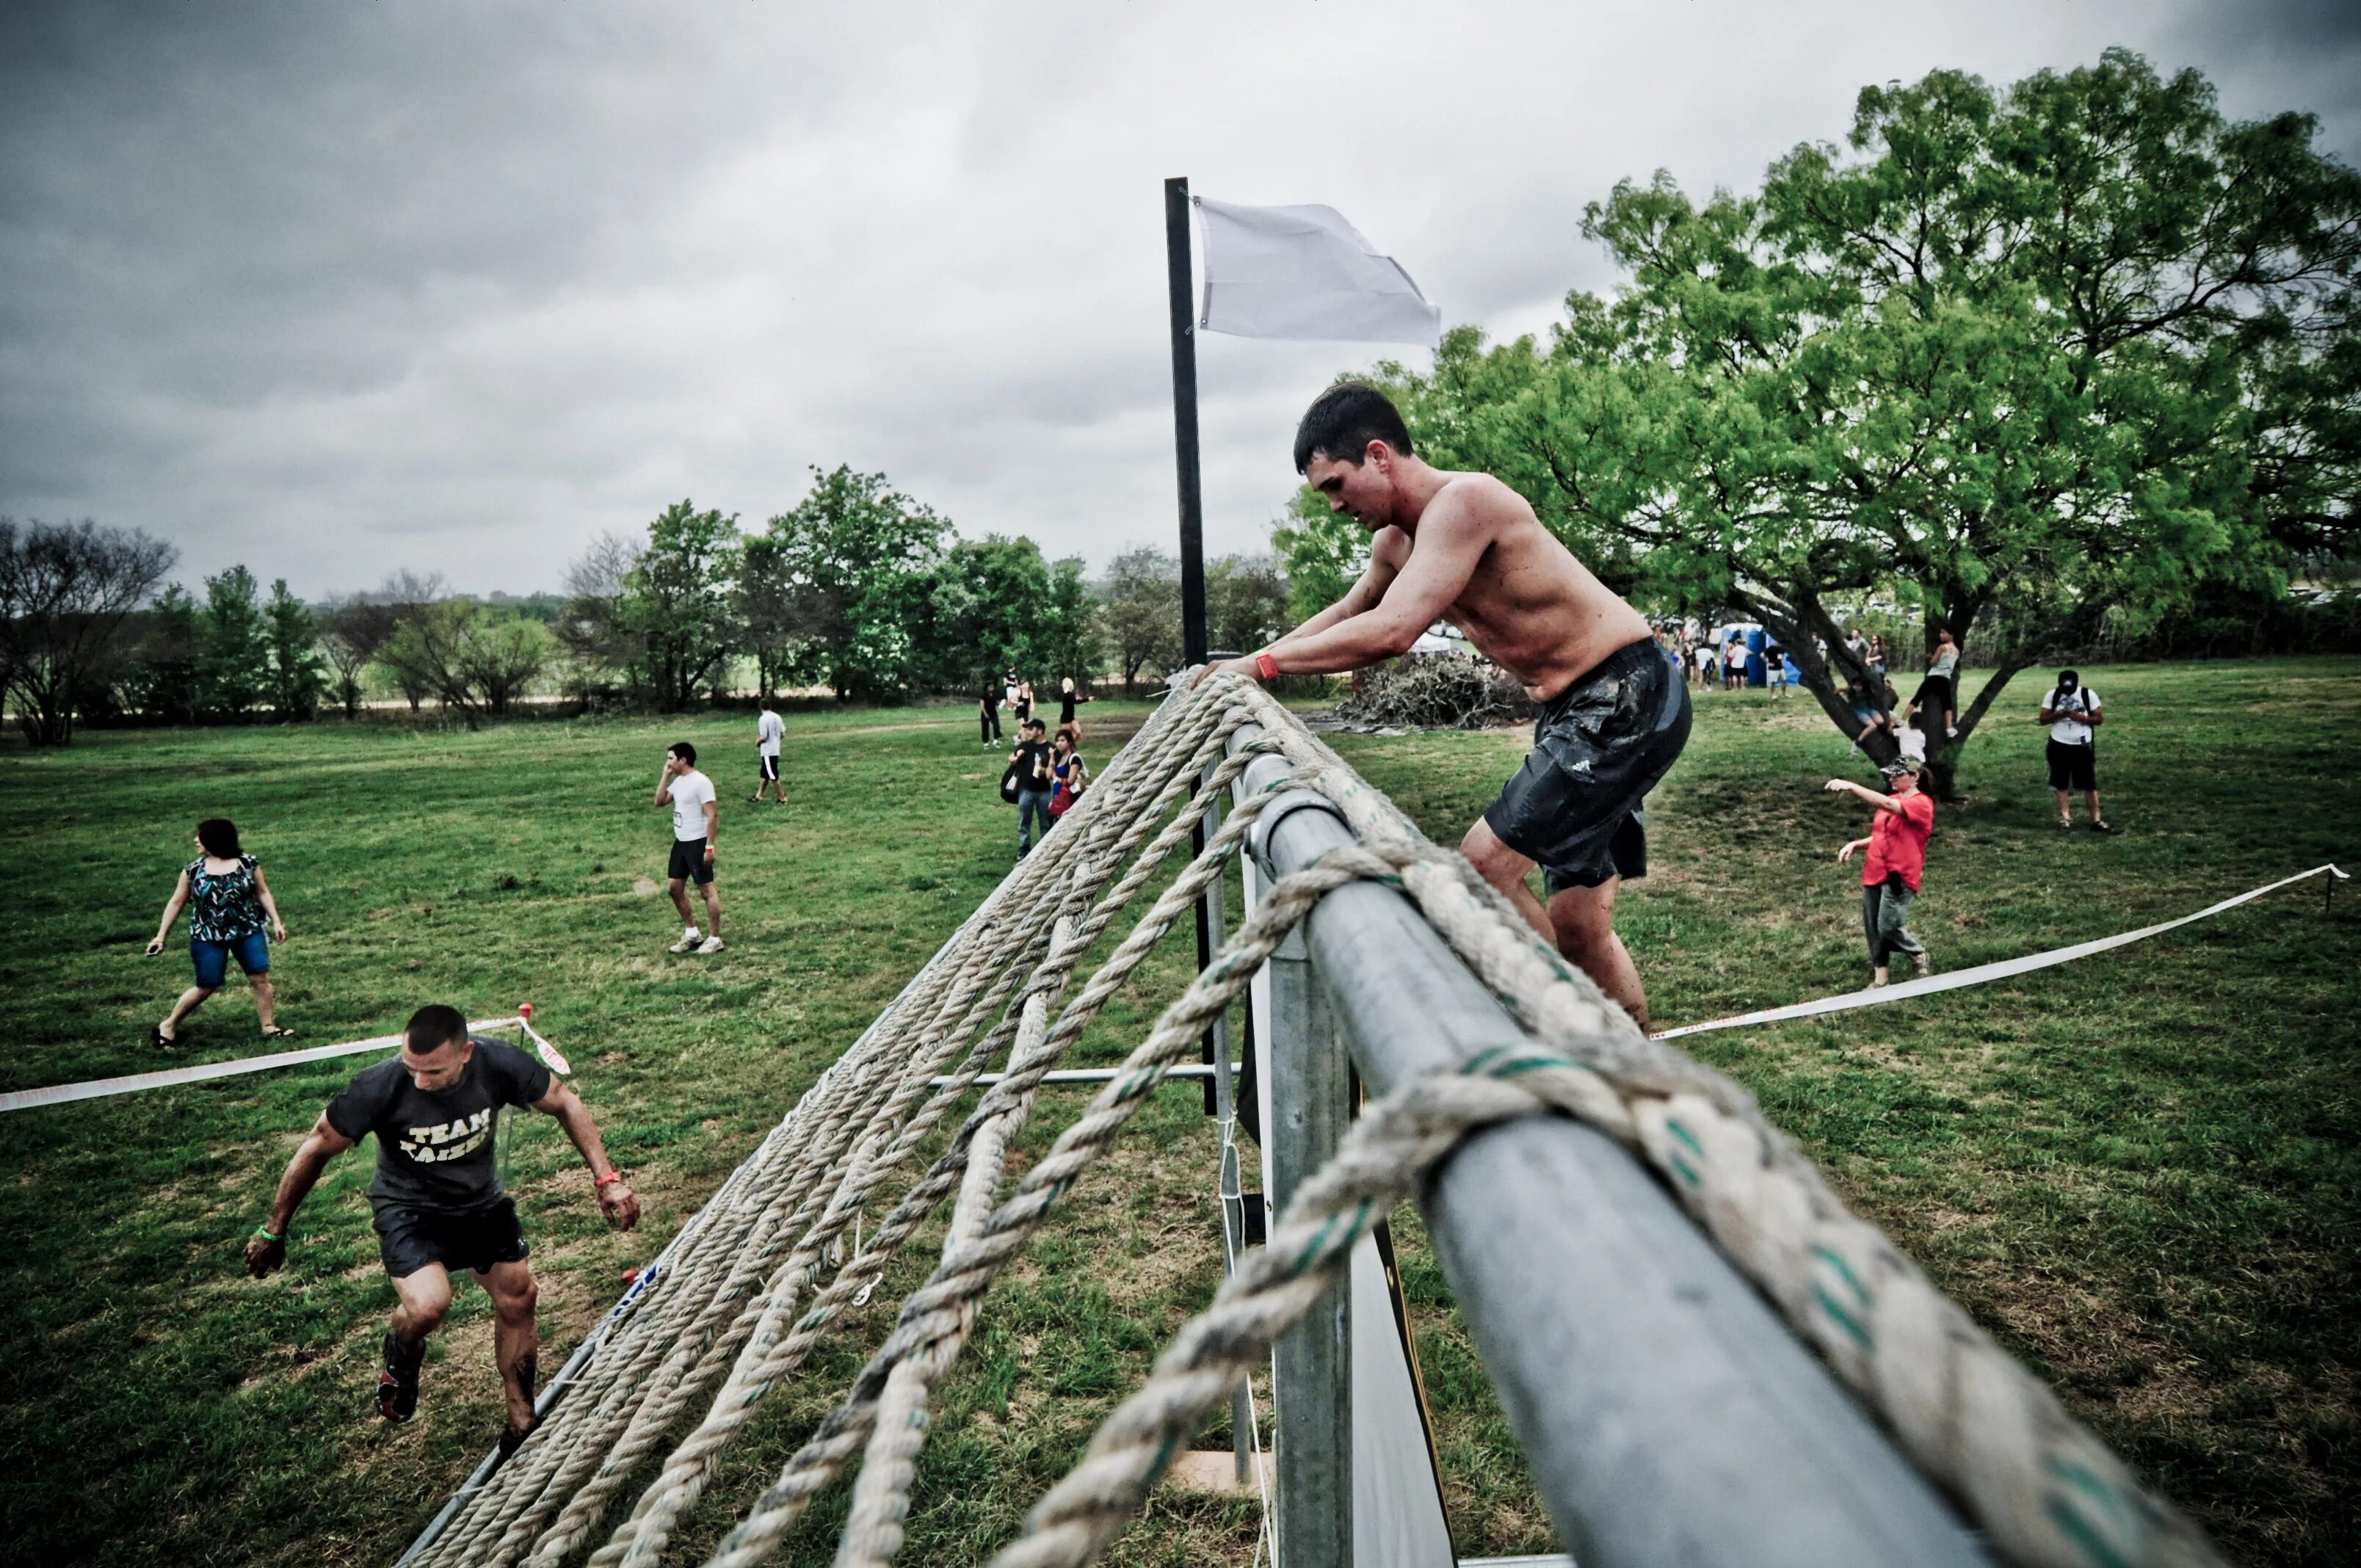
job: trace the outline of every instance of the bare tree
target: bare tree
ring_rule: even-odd
[[[178,558],[174,547],[136,530],[101,529],[93,521],[60,525],[0,518],[0,674],[27,737],[35,746],[70,743],[76,709],[98,696],[123,652],[119,634],[126,618],[154,593]]]
[[[625,608],[630,580],[644,552],[639,540],[610,532],[602,535],[568,567],[566,582],[568,601],[554,630],[588,686],[618,677],[639,696],[647,650],[645,636],[631,625]]]
[[[366,596],[357,596],[334,607],[327,616],[320,644],[330,664],[336,695],[348,718],[357,718],[362,694],[362,675],[396,630],[397,618],[393,606],[374,601]]]
[[[376,652],[377,662],[388,672],[416,713],[426,696],[442,695],[439,674],[430,654],[430,640],[423,628],[434,605],[447,598],[446,584],[439,573],[423,576],[406,570],[390,576],[382,588],[368,598],[390,612],[390,627]]]
[[[545,668],[552,639],[539,621],[525,620],[495,620],[473,605],[453,605],[469,613],[452,618],[451,672],[465,686],[469,702],[479,702],[484,711],[496,717],[508,714],[516,696],[522,695]]]

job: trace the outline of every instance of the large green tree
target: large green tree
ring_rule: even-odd
[[[316,716],[324,683],[324,667],[319,650],[320,625],[317,618],[281,579],[275,579],[264,612],[264,631],[269,655],[270,703],[280,720],[288,722],[308,720]]]
[[[624,576],[619,609],[622,622],[638,641],[646,683],[659,707],[671,712],[687,707],[719,683],[736,625],[730,596],[741,543],[736,519],[715,510],[698,511],[686,499],[668,507],[650,526],[647,542]]]
[[[1045,682],[1067,675],[1084,681],[1096,670],[1099,655],[1095,603],[1077,559],[1047,562],[1034,540],[992,534],[979,541],[956,541],[927,576],[916,601],[914,680],[932,689],[973,692],[1011,668]]]
[[[1152,668],[1159,672],[1177,668],[1183,653],[1180,620],[1180,587],[1179,563],[1173,556],[1152,546],[1137,546],[1115,556],[1099,587],[1105,634],[1126,689],[1134,688],[1142,671]]]
[[[884,474],[862,474],[841,465],[826,473],[814,466],[812,488],[795,508],[771,520],[764,537],[777,546],[787,587],[809,608],[809,627],[785,649],[785,673],[830,686],[841,697],[894,696],[915,676],[917,647],[912,629],[923,619],[923,599],[944,550],[950,525],[931,509],[892,488]]]
[[[270,685],[269,638],[256,577],[247,566],[239,565],[205,578],[206,600],[201,618],[201,638],[198,665],[202,707],[207,714],[236,718],[252,710],[267,697]]]
[[[1772,166],[1762,191],[1693,203],[1667,178],[1620,186],[1587,220],[1629,278],[1613,299],[1576,292],[1547,345],[1449,334],[1430,374],[1387,368],[1423,448],[1438,460],[1499,473],[1609,582],[1669,606],[1750,611],[1793,652],[1822,709],[1850,730],[1854,696],[1887,701],[1842,646],[1837,607],[1851,595],[1889,591],[1921,609],[1927,643],[1948,625],[1991,674],[1958,717],[1964,740],[2019,668],[2090,638],[2106,616],[2136,624],[2176,614],[2208,580],[2275,584],[2295,551],[2319,548],[2348,530],[2360,455],[2354,286],[2361,253],[2361,178],[2316,148],[2309,115],[2227,123],[2196,72],[2160,78],[2137,56],[2112,50],[2094,65],[1996,88],[1956,71],[1861,93],[1846,147],[1806,145]],[[1929,733],[1936,782],[1949,792],[1957,740]]]

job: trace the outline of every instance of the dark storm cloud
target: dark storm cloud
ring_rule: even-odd
[[[2038,5],[1450,8],[1400,0],[1356,8],[1210,0],[1188,5],[526,7],[474,4],[38,5],[0,15],[0,514],[98,517],[172,537],[195,572],[243,560],[310,593],[364,586],[400,565],[441,570],[469,588],[551,587],[585,542],[686,495],[758,521],[799,497],[809,464],[880,469],[975,532],[1022,532],[1093,560],[1170,532],[1172,481],[1159,180],[1174,172],[1230,201],[1331,203],[1404,261],[1447,316],[1504,334],[1545,328],[1567,288],[1612,282],[1580,219],[1617,180],[1668,169],[1692,192],[1747,183],[1795,142],[1841,136],[1859,85],[1960,65],[2001,82],[2127,41],[2164,69],[2205,69],[2235,116],[2310,107],[2348,159],[2356,143],[2354,7]],[[1253,548],[1290,492],[1288,434],[1312,390],[1393,350],[1206,338],[1201,345],[1209,535],[1215,549]]]

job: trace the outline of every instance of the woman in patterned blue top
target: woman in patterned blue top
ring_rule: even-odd
[[[147,947],[148,957],[160,954],[182,908],[191,915],[191,952],[196,982],[181,993],[167,1019],[150,1031],[150,1042],[160,1047],[177,1044],[179,1025],[223,984],[232,957],[249,979],[264,1038],[290,1038],[294,1031],[275,1025],[273,987],[269,976],[269,940],[286,941],[287,933],[256,857],[242,851],[236,827],[229,819],[213,818],[199,822],[195,837],[202,854],[185,867],[165,907],[157,936]]]

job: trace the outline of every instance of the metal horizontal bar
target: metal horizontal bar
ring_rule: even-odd
[[[1115,1079],[1125,1069],[1109,1068],[1100,1069],[1055,1069],[1044,1074],[1041,1081],[1046,1085],[1104,1084]],[[1213,1065],[1198,1063],[1176,1065],[1165,1068],[1163,1077],[1168,1080],[1199,1080],[1213,1078],[1216,1069]],[[972,1081],[977,1088],[999,1082],[1005,1074],[998,1072],[978,1074]],[[939,1088],[952,1082],[952,1075],[940,1075],[930,1080],[930,1086]]]
[[[1863,1411],[1642,1167],[1606,1135],[1567,1119],[1534,1117],[1473,1135],[1433,1175],[1420,1201],[1442,1265],[1559,1535],[1583,1568],[1653,1568],[1674,1563],[1713,1568],[1931,1568],[1987,1563],[1980,1544]],[[1400,892],[1365,882],[1329,894],[1305,921],[1305,938],[1364,1080],[1375,1095],[1523,1036],[1516,1024]],[[1341,817],[1323,796],[1299,790],[1267,808],[1254,847],[1263,871],[1279,877],[1354,839]],[[1242,795],[1283,779],[1289,765],[1269,756],[1251,764],[1236,785]],[[1229,742],[1235,751],[1260,732],[1248,725]]]

